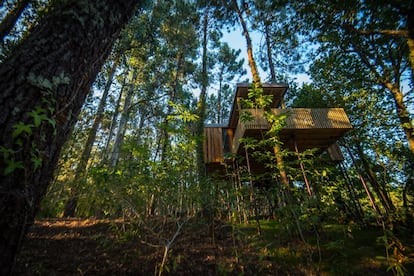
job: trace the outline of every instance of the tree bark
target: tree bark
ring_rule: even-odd
[[[374,60],[374,64],[372,64],[372,58],[368,57],[370,56],[364,52],[363,48],[356,44],[352,43],[353,50],[358,54],[364,64],[370,69],[372,73],[377,79],[377,83],[386,89],[390,91],[392,96],[394,100],[396,113],[400,122],[400,126],[403,130],[407,139],[408,145],[411,152],[411,156],[414,156],[414,126],[411,121],[410,117],[410,113],[408,108],[404,101],[404,95],[400,88],[400,82],[401,74],[392,75],[390,72],[391,70],[385,66],[384,62],[380,60]],[[378,70],[377,67],[380,67],[381,70]],[[400,65],[397,66],[399,69]],[[381,73],[381,71],[385,73]]]
[[[111,167],[115,168],[118,164],[119,159],[120,151],[123,141],[126,128],[129,118],[131,103],[132,98],[135,91],[135,84],[138,73],[135,69],[132,74],[131,79],[125,100],[123,109],[121,114],[121,118],[116,135],[110,159],[110,163]]]
[[[257,87],[261,84],[261,80],[260,77],[253,54],[253,50],[252,43],[250,36],[250,34],[245,21],[241,10],[238,4],[237,0],[233,0],[233,5],[236,11],[239,18],[240,23],[242,27],[244,36],[245,36],[247,48],[247,53],[249,65],[250,66],[253,79],[253,84]]]
[[[209,18],[210,6],[206,5],[204,12],[202,28],[202,61],[201,84],[201,90],[197,106],[197,111],[198,119],[196,123],[196,136],[200,138],[196,140],[196,153],[198,174],[201,196],[202,213],[203,217],[211,219],[213,216],[213,206],[211,195],[212,187],[207,187],[206,182],[204,179],[206,175],[206,167],[204,161],[204,123],[206,115],[206,104],[208,81],[208,71],[207,67],[208,61],[207,53]]]
[[[118,97],[115,105],[115,109],[112,116],[109,132],[101,158],[101,164],[105,164],[109,160],[111,155],[110,146],[112,139],[114,135],[114,130],[116,129],[117,125],[117,121],[120,110],[122,98],[123,98],[123,93],[125,89],[127,81],[127,76],[124,76],[122,82],[122,83]]]
[[[170,145],[170,135],[169,133],[170,121],[168,117],[172,114],[173,109],[172,106],[168,105],[166,114],[165,115],[164,121],[162,129],[162,133],[160,139],[159,149],[161,149],[161,161],[165,161],[167,157],[168,152]],[[172,89],[169,96],[171,102],[176,103],[177,101],[179,83],[180,79],[180,75],[181,71],[184,61],[183,53],[180,51],[178,51],[176,57],[176,70],[174,80],[172,84]]]
[[[408,142],[409,147],[411,152],[411,156],[414,156],[414,126],[410,118],[410,113],[404,101],[404,96],[402,92],[397,84],[385,82],[386,83],[381,83],[383,87],[388,89],[392,94],[394,100],[396,112],[399,120],[400,121],[400,125],[404,132]]]
[[[110,0],[106,1],[92,0],[66,0],[56,2],[50,11],[13,52],[0,66],[0,175],[0,253],[0,275],[7,275],[11,273],[15,257],[21,245],[23,239],[36,214],[39,204],[49,185],[63,144],[67,139],[76,121],[80,110],[97,74],[108,55],[122,28],[133,14],[136,7],[140,1],[132,0]]]
[[[221,101],[222,103],[222,98],[223,90],[222,92],[223,87],[222,82],[223,84],[223,71],[224,65],[221,66],[219,77],[219,86],[217,96],[217,110],[216,108],[217,116],[217,124],[221,124],[222,122],[222,106]]]
[[[410,64],[411,70],[411,72],[413,79],[410,81],[414,82],[414,7],[413,2],[411,2],[411,6],[408,11],[407,14],[407,28],[408,32],[407,39],[407,43],[409,50],[409,54],[408,59]]]
[[[276,76],[274,62],[273,63],[272,45],[271,41],[269,24],[266,22],[264,22],[265,30],[265,39],[266,43],[267,55],[270,72],[270,79],[271,83],[276,83]]]

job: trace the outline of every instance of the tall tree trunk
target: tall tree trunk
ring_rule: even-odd
[[[408,161],[409,163],[410,169],[407,170],[409,170],[408,177],[404,186],[402,197],[403,199],[403,208],[404,212],[403,212],[407,229],[410,229],[410,233],[413,234],[414,232],[414,199],[413,201],[414,195],[414,169],[413,171],[414,166],[413,162]]]
[[[265,37],[267,52],[268,61],[270,72],[270,79],[271,83],[275,83],[276,82],[276,78],[275,67],[273,62],[273,58],[271,40],[269,25],[267,22],[264,22],[265,30]]]
[[[250,66],[253,79],[253,83],[255,86],[259,86],[261,82],[260,76],[259,74],[253,54],[253,49],[249,31],[243,16],[243,14],[238,4],[237,0],[233,0],[233,5],[239,18],[239,21],[242,27],[243,33],[246,39],[247,53],[249,65]]]
[[[253,78],[253,85],[255,89],[259,89],[261,86],[261,80],[256,64],[253,54],[252,42],[250,36],[247,26],[243,17],[243,14],[239,7],[237,0],[233,0],[233,4],[236,11],[238,15],[243,31],[246,41],[248,58],[249,66],[250,66]],[[287,174],[284,168],[284,162],[282,157],[280,153],[281,151],[279,145],[275,145],[274,149],[274,153],[276,157],[281,178],[284,185],[288,186],[289,182]]]
[[[17,21],[30,2],[30,0],[18,0],[14,7],[1,22],[0,25],[0,41],[3,41],[5,36],[7,36],[15,25]]]
[[[162,145],[162,147],[160,143],[161,154],[161,159],[162,161],[166,160],[167,155],[170,142],[169,128],[170,122],[168,118],[171,114],[173,110],[172,106],[168,105],[167,111],[164,120],[164,124],[162,132],[162,136],[160,138],[160,142]],[[176,99],[178,90],[177,90],[179,83],[179,77],[182,65],[183,59],[183,54],[180,52],[177,53],[176,62],[176,70],[175,75],[174,82],[172,86],[173,88],[170,95],[170,101],[174,103],[175,103],[177,99]]]
[[[127,77],[126,74],[123,78],[123,80],[117,100],[116,104],[115,105],[115,109],[112,117],[109,131],[107,139],[104,150],[102,156],[101,164],[103,164],[108,160],[110,159],[110,144],[112,140],[113,134],[114,136],[114,131],[117,125],[117,119],[119,114],[121,102],[122,101],[123,91],[125,90]]]
[[[400,89],[399,84],[387,83],[381,83],[384,87],[390,90],[394,99],[395,106],[397,115],[399,119],[401,126],[406,136],[411,153],[411,156],[414,157],[414,126],[410,118],[410,114],[404,101],[404,95]]]
[[[217,123],[220,124],[222,123],[222,112],[223,114],[222,105],[222,98],[223,90],[222,92],[223,87],[222,85],[223,79],[223,75],[224,65],[222,65],[219,76],[219,85],[217,97],[217,110],[216,108],[217,116]]]
[[[135,90],[135,83],[139,72],[135,69],[132,75],[131,79],[125,100],[123,109],[121,114],[121,118],[115,138],[110,159],[110,163],[111,167],[115,168],[117,166],[119,159],[121,145],[122,145],[126,128],[129,118],[129,114],[131,105],[131,101]]]
[[[413,83],[414,81],[414,5],[412,1],[411,2],[411,6],[408,11],[407,14],[407,30],[408,28],[407,42],[409,50],[409,57],[408,57],[411,68],[412,80]]]
[[[204,11],[203,23],[202,58],[201,86],[201,90],[198,103],[197,108],[198,119],[196,123],[196,136],[202,138],[197,140],[196,149],[197,167],[199,180],[200,190],[202,194],[201,198],[202,200],[202,210],[203,216],[210,218],[212,213],[211,195],[211,187],[207,187],[206,182],[204,178],[206,175],[206,170],[204,160],[204,124],[206,109],[206,98],[208,82],[207,61],[208,63],[207,56],[208,30],[209,18],[209,6],[207,6]]]
[[[33,222],[41,200],[53,178],[53,173],[63,144],[67,139],[76,121],[80,110],[97,74],[108,55],[122,28],[133,14],[136,6],[141,1],[131,0],[68,0],[57,1],[50,11],[0,66],[0,175],[0,248],[0,275],[7,275],[11,273],[15,256],[29,227]]]
[[[383,185],[378,181],[376,176],[369,163],[361,145],[359,141],[358,140],[354,140],[355,146],[361,161],[366,174],[367,175],[373,189],[377,196],[380,200],[388,215],[393,212],[395,211],[395,207],[388,193]]]
[[[397,72],[393,77],[389,68],[386,67],[383,62],[375,61],[381,67],[379,71],[373,63],[372,65],[372,60],[366,55],[364,53],[362,48],[358,45],[353,43],[353,47],[356,52],[359,56],[364,64],[370,69],[372,74],[377,78],[377,83],[386,89],[390,91],[392,96],[394,100],[396,113],[398,118],[400,122],[400,126],[403,130],[405,134],[411,153],[412,158],[414,155],[414,126],[410,118],[410,113],[404,100],[404,95],[400,88],[400,81],[401,75]],[[394,64],[394,71],[400,69],[400,64]]]
[[[285,188],[289,188],[289,180],[288,176],[286,172],[284,163],[280,147],[279,145],[276,145],[273,149],[277,164],[277,168],[279,172],[281,179],[282,182],[285,187]]]
[[[103,113],[115,73],[116,69],[118,65],[118,61],[116,57],[113,63],[105,86],[103,94],[98,107],[96,113],[93,124],[89,131],[87,139],[78,164],[76,168],[75,175],[72,183],[70,197],[65,204],[63,217],[74,217],[79,197],[79,193],[80,183],[84,182],[85,173],[92,149],[96,136],[98,129],[103,117]]]

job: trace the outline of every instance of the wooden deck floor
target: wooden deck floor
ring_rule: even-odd
[[[314,148],[326,149],[352,128],[348,118],[345,112],[342,108],[322,108],[316,109],[297,108],[293,109],[272,109],[272,113],[276,115],[286,114],[287,116],[284,121],[284,125],[279,134],[279,139],[283,142],[285,147],[294,150],[294,144],[296,141],[299,151]],[[269,124],[263,116],[263,111],[259,110],[245,110],[252,114],[253,120],[246,122],[239,121],[235,132],[232,153],[239,153],[241,149],[239,139],[243,137],[253,137],[257,139],[262,139],[270,128]]]

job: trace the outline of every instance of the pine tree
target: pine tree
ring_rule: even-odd
[[[121,29],[132,15],[139,2],[131,0],[117,1],[69,0],[67,1],[57,1],[50,11],[0,66],[0,108],[2,112],[0,118],[1,134],[0,138],[1,152],[0,169],[2,176],[0,182],[0,256],[0,274],[7,275],[11,273],[15,256],[19,249],[28,227],[32,224],[41,200],[53,177],[53,173],[63,144],[67,139],[74,124],[84,101],[97,74],[109,53]]]

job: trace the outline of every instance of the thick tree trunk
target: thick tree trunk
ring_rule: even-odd
[[[0,175],[0,248],[0,275],[7,275],[11,273],[15,256],[29,227],[33,222],[41,200],[49,186],[63,143],[67,140],[90,88],[121,30],[133,13],[139,1],[133,0],[110,0],[106,1],[92,0],[67,0],[58,2],[38,25],[0,66]]]
[[[404,96],[398,85],[393,83],[382,83],[383,86],[391,91],[394,100],[396,111],[398,117],[400,122],[400,126],[401,126],[406,136],[411,153],[412,156],[414,156],[414,126],[410,118],[410,113],[404,101]]]
[[[236,11],[238,15],[243,31],[246,41],[249,66],[250,66],[253,78],[253,83],[254,89],[259,89],[261,86],[261,80],[256,64],[253,54],[253,50],[252,43],[248,29],[241,10],[240,9],[237,0],[233,0],[233,4]],[[274,153],[276,157],[277,162],[280,173],[280,176],[284,185],[288,186],[289,182],[287,174],[284,168],[284,163],[283,159],[280,154],[281,150],[279,145],[274,145]]]

